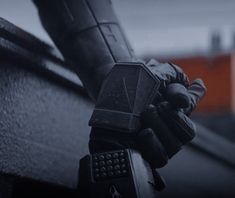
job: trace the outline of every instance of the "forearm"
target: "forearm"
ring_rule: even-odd
[[[54,0],[34,0],[35,5],[37,6],[42,23],[44,27],[52,39],[63,55],[66,60],[72,64],[88,92],[93,99],[96,100],[103,80],[107,74],[116,62],[130,62],[135,59],[132,51],[119,25],[119,23],[112,8],[111,1],[109,0]]]

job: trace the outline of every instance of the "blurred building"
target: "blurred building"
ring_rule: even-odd
[[[234,61],[234,55],[232,51],[229,53],[209,54],[205,56],[204,54],[192,56],[183,55],[182,57],[178,57],[172,58],[169,57],[164,60],[170,61],[179,66],[186,72],[191,80],[195,79],[199,77],[203,79],[208,90],[206,96],[202,101],[197,109],[198,112],[216,113],[221,112],[221,113],[228,112],[233,112],[235,109],[235,100],[234,96],[235,90],[235,85],[234,81],[235,79],[234,66],[235,68]]]

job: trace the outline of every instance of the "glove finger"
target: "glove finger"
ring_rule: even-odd
[[[171,63],[160,63],[153,59],[150,60],[150,61],[145,64],[148,66],[148,67],[152,72],[155,75],[160,79],[161,83],[161,89],[164,90],[168,84],[173,83],[179,83],[187,87],[189,86],[189,81],[187,76],[180,67],[177,66]]]
[[[195,108],[199,102],[204,96],[207,90],[206,87],[201,79],[198,79],[194,80],[192,84],[188,87],[188,91],[190,100],[190,104],[189,107],[184,109],[183,112],[187,115],[189,115]]]
[[[197,105],[200,100],[202,99],[206,92],[206,88],[202,80],[201,79],[197,79],[188,87],[188,91],[182,84],[177,83],[173,83],[168,85],[166,91],[165,96],[166,100],[170,103],[172,107],[177,108],[183,108],[185,114],[190,114]]]
[[[180,67],[172,63],[169,63],[173,68],[174,69],[176,74],[175,81],[179,83],[181,83],[187,87],[189,86],[189,81],[188,77]]]
[[[148,128],[152,128],[154,132],[164,147],[166,151],[169,158],[170,158],[181,149],[182,144],[179,140],[170,130],[167,125],[163,121],[159,115],[155,106],[154,105],[150,105],[142,115],[143,122],[145,127]]]
[[[180,110],[178,109],[174,109],[171,107],[170,107],[169,103],[165,102],[163,103],[161,103],[157,108],[157,110],[159,114],[162,119],[166,124],[169,128],[180,141],[184,144],[190,141],[195,137],[196,127],[192,120]]]
[[[137,148],[141,153],[144,159],[149,163],[152,168],[158,168],[162,167],[167,164],[168,160],[168,157],[166,152],[163,146],[157,137],[154,133],[152,129],[148,128],[143,130],[138,133],[135,140]]]
[[[177,109],[178,108],[188,108],[190,105],[191,100],[190,99],[188,91],[185,86],[181,85],[183,84],[176,83],[172,83],[167,86],[166,93],[164,94],[165,98],[171,105],[173,107]]]

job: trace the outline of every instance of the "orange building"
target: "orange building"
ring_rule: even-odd
[[[190,80],[192,80],[199,77],[203,79],[206,85],[208,90],[206,96],[202,101],[196,111],[205,112],[222,112],[235,111],[235,68],[234,70],[235,64],[235,54],[231,53],[223,54],[213,56],[194,56],[182,58],[174,58],[169,60],[177,65],[180,65],[183,69],[189,76]]]

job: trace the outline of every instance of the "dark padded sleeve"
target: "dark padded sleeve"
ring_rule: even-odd
[[[33,0],[38,10],[41,21],[44,27],[52,39],[63,55],[66,60],[72,64],[88,92],[93,99],[96,100],[103,80],[112,67],[117,62],[131,62],[135,59],[132,51],[125,37],[113,10],[110,0]]]

